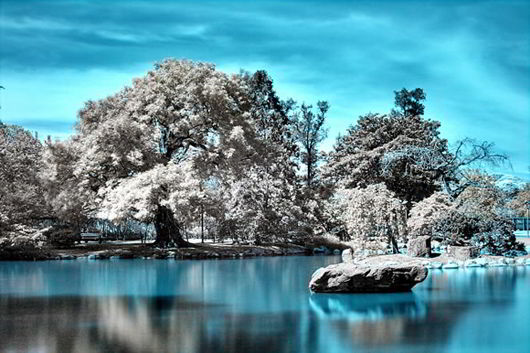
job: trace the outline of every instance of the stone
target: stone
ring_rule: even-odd
[[[441,269],[443,265],[443,263],[436,261],[432,261],[432,263],[431,261],[427,267],[433,269]]]
[[[518,259],[516,261],[516,265],[523,265],[524,267],[525,263],[525,259],[523,258]]]
[[[488,262],[487,258],[479,258],[475,260],[474,260],[478,265],[483,266],[481,267],[487,266]]]
[[[345,249],[342,253],[342,261],[346,263],[349,262],[354,262],[354,257],[352,249]]]
[[[480,253],[480,251],[478,247],[468,246],[448,246],[447,249],[447,255],[454,258],[458,260],[465,261],[474,258],[478,257]]]
[[[340,255],[341,253],[340,249],[334,249],[333,252],[334,255]]]
[[[464,266],[467,268],[481,267],[484,265],[482,265],[475,260],[473,260],[469,259],[471,260],[467,260],[464,262]]]
[[[399,292],[409,291],[417,284],[423,281],[427,277],[428,271],[426,268],[418,264],[402,263],[390,266],[346,263],[339,263],[319,269],[313,273],[309,286],[312,292],[338,293]]]
[[[450,261],[442,266],[443,269],[458,269],[460,267],[458,263],[453,261]]]
[[[409,240],[407,247],[407,255],[413,257],[431,257],[431,236],[420,236]]]

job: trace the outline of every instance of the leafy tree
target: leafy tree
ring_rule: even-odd
[[[18,126],[0,123],[0,231],[9,229],[16,225],[32,225],[40,221],[47,213],[46,205],[42,196],[43,190],[41,182],[38,176],[41,166],[42,145],[31,133]]]
[[[372,247],[386,248],[378,245],[382,242],[390,246],[397,253],[397,240],[401,238],[405,238],[407,234],[406,225],[406,215],[407,211],[403,202],[395,197],[394,193],[388,190],[384,184],[369,185],[366,188],[338,189],[332,201],[338,209],[339,217],[343,221],[347,231],[358,248],[364,248],[369,247],[368,243],[372,243]]]
[[[465,245],[474,244],[488,253],[500,255],[512,250],[518,250],[522,249],[520,244],[516,242],[513,232],[513,224],[506,210],[504,193],[495,184],[495,178],[476,171],[473,176],[468,177],[474,181],[473,185],[468,186],[456,199],[451,198],[446,192],[438,192],[415,204],[410,211],[410,216],[407,222],[410,236],[431,235],[436,239],[451,245]]]
[[[420,87],[410,91],[404,88],[399,91],[394,91],[395,97],[395,107],[397,108],[392,111],[393,115],[412,116],[423,116],[425,107],[422,102],[426,99],[426,94]]]
[[[524,217],[527,216],[530,199],[530,183],[526,183],[522,189],[518,191],[513,199],[509,202],[508,207],[513,210],[516,216]]]
[[[58,141],[53,143],[48,140],[42,155],[43,166],[39,175],[44,187],[44,196],[54,218],[60,224],[59,228],[64,229],[65,237],[74,233],[78,234],[87,223],[91,217],[95,215],[98,208],[96,188],[88,187],[89,176],[83,173],[81,165],[81,159],[83,155],[84,147],[78,137],[66,142]]]
[[[390,116],[374,114],[369,114],[359,118],[356,124],[350,127],[345,135],[339,137],[333,151],[329,154],[328,162],[324,167],[324,174],[328,182],[341,185],[347,188],[364,187],[373,184],[383,183],[401,199],[409,201],[418,201],[430,195],[438,189],[440,176],[447,173],[445,164],[434,164],[440,155],[444,160],[449,155],[447,141],[439,136],[439,122],[427,120],[419,116]]]
[[[189,207],[191,199],[200,194],[200,182],[205,176],[214,177],[244,170],[257,150],[255,130],[249,111],[253,101],[248,97],[247,87],[239,75],[230,77],[216,70],[214,65],[169,59],[159,63],[143,77],[134,80],[132,87],[126,87],[114,95],[98,101],[88,101],[80,112],[76,135],[73,140],[79,147],[80,155],[73,165],[73,174],[81,178],[80,185],[98,195],[95,201],[100,217],[118,221],[131,218],[144,222],[153,222],[156,230],[156,244],[160,246],[187,246],[181,234],[181,223],[178,217],[179,209]]]
[[[292,122],[288,115],[294,104],[292,101],[281,101],[274,90],[272,81],[265,71],[258,71],[253,74],[243,73],[242,77],[249,87],[250,105],[249,109],[251,118],[254,123],[257,143],[256,148],[257,153],[252,156],[249,167],[238,174],[225,175],[222,179],[225,190],[224,194],[226,211],[222,216],[222,222],[231,226],[233,235],[253,240],[258,243],[277,237],[285,237],[296,218],[291,212],[298,207],[295,204],[297,200],[296,168],[295,159],[298,154],[298,148],[292,132]]]
[[[312,187],[316,174],[318,161],[322,158],[318,150],[318,146],[327,136],[327,131],[324,127],[326,116],[329,109],[329,103],[320,100],[317,104],[317,113],[312,112],[312,106],[301,105],[300,110],[295,116],[294,126],[295,136],[297,141],[301,147],[301,160],[306,170],[305,180],[308,187]]]

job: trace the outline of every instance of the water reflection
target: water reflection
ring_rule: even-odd
[[[311,308],[318,316],[329,319],[343,319],[349,321],[374,321],[386,319],[397,316],[411,318],[420,318],[426,315],[426,307],[424,303],[420,302],[414,293],[410,293],[382,294],[314,294],[310,296],[309,301]]]
[[[191,352],[499,352],[505,351],[522,352],[530,346],[526,321],[530,314],[530,268],[479,269],[456,271],[432,271],[428,278],[411,293],[340,295],[309,293],[307,286],[311,273],[317,268],[338,260],[331,257],[302,257],[298,258],[276,258],[234,261],[148,261],[24,263],[0,263],[0,352],[130,352],[134,353]]]

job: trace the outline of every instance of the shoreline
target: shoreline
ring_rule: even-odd
[[[123,259],[167,259],[186,260],[250,258],[267,256],[282,256],[322,254],[326,253],[340,255],[342,249],[325,247],[321,244],[309,244],[301,245],[280,243],[261,245],[195,244],[191,247],[162,249],[153,247],[147,244],[120,244],[104,243],[102,244],[85,244],[70,248],[45,248],[25,252],[21,251],[8,253],[0,253],[0,261],[44,261],[85,259],[92,260]]]

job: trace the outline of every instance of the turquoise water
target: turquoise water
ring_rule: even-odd
[[[0,352],[126,352],[139,353],[184,352],[393,352],[431,352],[508,352],[519,353],[530,352],[530,267],[518,267],[487,269],[432,271],[428,278],[410,293],[342,295],[310,294],[307,287],[311,273],[319,267],[340,261],[339,257],[279,257],[236,260],[177,261],[171,260],[64,261],[42,262],[0,262]]]

